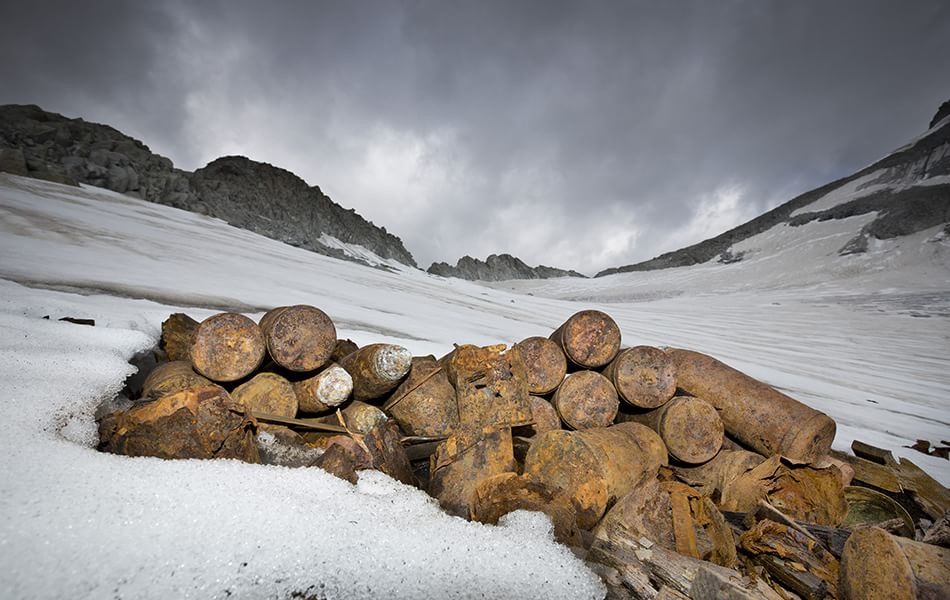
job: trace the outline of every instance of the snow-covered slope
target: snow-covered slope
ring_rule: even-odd
[[[298,303],[316,304],[334,318],[341,335],[359,342],[394,341],[418,354],[445,353],[453,342],[487,344],[547,334],[574,311],[594,306],[612,314],[622,326],[624,343],[684,346],[708,352],[831,415],[839,424],[835,447],[845,449],[854,438],[889,447],[950,484],[950,463],[903,448],[920,437],[934,442],[950,438],[950,296],[949,239],[939,227],[879,243],[857,258],[836,255],[847,219],[771,230],[746,240],[744,261],[582,280],[573,278],[481,285],[436,277],[414,270],[387,272],[317,255],[231,227],[217,220],[93,188],[73,188],[0,173],[0,401],[5,406],[4,435],[0,437],[0,515],[0,597],[284,597],[297,590],[318,597],[596,597],[603,592],[591,574],[529,517],[495,529],[441,515],[424,495],[381,476],[368,476],[355,488],[315,470],[298,471],[223,461],[167,461],[110,456],[94,452],[94,410],[118,391],[130,369],[127,358],[157,341],[161,320],[180,309],[200,318],[225,308],[257,315],[275,305]],[[93,328],[55,321],[60,315],[97,319]]]

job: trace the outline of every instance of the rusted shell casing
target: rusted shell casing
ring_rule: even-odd
[[[551,431],[538,435],[532,443],[525,457],[524,473],[552,489],[558,490],[570,499],[575,509],[578,526],[589,530],[603,515],[608,505],[627,493],[641,481],[656,477],[659,467],[667,462],[667,453],[659,436],[648,428],[636,423],[624,423],[608,427],[572,432],[564,430]]]
[[[163,396],[158,400],[103,417],[99,424],[100,450],[128,456],[148,456],[169,459],[188,459],[235,458],[246,462],[259,463],[260,459],[255,440],[256,420],[240,415],[240,408],[220,386],[212,385],[191,388]]]
[[[690,464],[699,464],[707,462],[717,454],[722,446],[724,435],[724,426],[717,412],[713,406],[699,398],[678,395],[658,409],[637,414],[622,414],[617,420],[633,421],[646,425],[658,433],[663,440],[671,456],[679,461]]]
[[[488,426],[511,427],[529,424],[532,418],[524,363],[520,349],[516,346],[506,351],[504,345],[485,347],[466,345],[457,348],[443,360],[450,382],[455,386],[460,426],[473,427]]]
[[[353,381],[349,373],[341,367],[335,364],[331,364],[315,376],[292,383],[296,394],[300,411],[315,414],[325,413],[344,403],[351,395],[353,388]]]
[[[196,328],[191,349],[191,362],[196,371],[213,381],[220,382],[229,382],[241,379],[254,372],[261,364],[266,353],[266,347],[263,335],[259,327],[254,321],[243,315],[235,313],[219,313],[204,320]]]
[[[343,418],[342,424],[337,413],[321,417],[320,421],[325,423],[343,426],[354,433],[367,434],[376,426],[387,421],[388,417],[380,408],[360,401],[354,400],[340,410]]]
[[[671,349],[668,352],[676,368],[677,385],[690,394],[710,402],[718,411],[727,431],[739,441],[750,448],[767,456],[782,455],[796,462],[813,462],[829,452],[836,430],[835,422],[828,416],[801,403],[765,384],[709,356],[689,350]]]
[[[268,352],[273,360],[279,365],[294,372],[309,372],[319,368],[328,362],[336,345],[336,332],[334,324],[328,315],[318,308],[307,305],[295,305],[275,308],[265,314],[260,321],[260,327],[265,339]]]
[[[551,334],[550,338],[560,346],[568,360],[580,367],[590,369],[603,367],[615,357],[620,347],[621,333],[618,324],[607,314],[596,310],[584,310],[573,315]]]
[[[429,494],[438,499],[441,506],[449,513],[466,518],[471,518],[470,510],[474,503],[476,489],[481,480],[507,472],[514,472],[516,468],[513,452],[510,428],[489,426],[481,428],[466,428],[459,430],[440,444],[430,459],[430,473]]]
[[[877,527],[868,527],[855,530],[847,540],[841,558],[839,588],[840,596],[844,600],[886,599],[891,600],[927,600],[950,597],[950,549],[894,536]]]
[[[396,389],[411,367],[412,354],[405,348],[397,345],[379,343],[365,346],[343,358],[339,364],[351,375],[353,383],[353,398],[360,400],[370,400],[382,397]]]
[[[198,326],[198,321],[183,313],[173,313],[162,323],[160,345],[169,361],[190,361],[191,347],[194,333]]]
[[[621,350],[616,357],[608,364],[603,373],[615,387],[620,397],[631,406],[643,409],[655,409],[666,403],[674,396],[676,389],[675,369],[671,358],[659,348],[647,346],[637,346]]]
[[[569,500],[538,481],[512,472],[498,474],[480,480],[474,489],[470,511],[471,520],[495,525],[503,515],[516,510],[525,510],[541,512],[547,515],[553,523],[555,540],[563,544],[579,547],[583,545],[582,536],[576,522],[575,510]]]
[[[413,357],[411,368],[407,378],[403,381],[383,407],[399,424],[406,435],[439,437],[449,435],[459,426],[459,416],[455,390],[449,381],[445,371],[433,356]]]
[[[576,430],[597,427],[606,427],[613,423],[619,409],[619,400],[616,390],[607,378],[594,371],[585,370],[573,373],[566,378],[554,394],[553,403],[562,421],[571,428]]]
[[[334,363],[339,363],[342,358],[358,350],[359,347],[356,343],[349,339],[338,339],[335,343],[333,351],[329,360]]]
[[[554,391],[560,384],[565,376],[567,368],[567,360],[561,347],[551,339],[537,336],[528,338],[516,344],[520,350],[525,364],[528,388],[529,394],[543,395]]]
[[[211,381],[194,371],[189,361],[178,360],[159,364],[150,373],[143,383],[142,398],[149,401],[156,400],[162,396],[192,387],[213,385]]]
[[[298,400],[292,384],[286,379],[278,374],[265,372],[256,375],[248,381],[235,388],[231,393],[231,397],[248,411],[292,418],[296,417],[298,409]]]
[[[562,424],[557,411],[552,404],[543,398],[536,396],[530,396],[531,410],[533,423],[525,427],[531,431],[527,433],[531,436],[540,434],[549,431],[562,429]]]
[[[645,538],[660,546],[692,557],[728,567],[734,567],[737,558],[734,538],[731,529],[722,515],[709,498],[680,482],[660,482],[654,478],[642,481],[613,505],[594,530],[594,537],[601,537],[613,527],[622,527],[631,532],[635,539]]]

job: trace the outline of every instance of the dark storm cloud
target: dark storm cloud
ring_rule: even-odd
[[[152,4],[129,2],[20,3],[0,28],[4,56],[23,56],[0,67],[0,102],[33,102],[55,111],[114,124],[191,170],[225,153],[239,153],[288,168],[401,237],[421,263],[508,251],[528,261],[590,271],[644,259],[714,235],[804,191],[865,165],[922,130],[939,103],[950,95],[946,42],[950,37],[950,12],[943,2],[746,2],[409,2],[271,3],[211,2]]]

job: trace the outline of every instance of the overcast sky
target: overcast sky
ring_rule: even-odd
[[[867,165],[924,130],[941,102],[950,98],[950,2],[797,0],[609,2],[502,1],[186,2],[0,1],[0,103],[32,103],[68,116],[109,123],[191,171],[224,154],[239,154],[290,169],[340,203],[399,236],[424,269],[431,261],[509,252],[529,262],[593,272],[646,259],[717,234],[801,193]]]

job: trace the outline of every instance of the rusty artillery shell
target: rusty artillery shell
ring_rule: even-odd
[[[660,407],[674,396],[676,388],[675,368],[670,357],[660,349],[648,346],[637,346],[621,350],[602,372],[614,385],[619,395],[624,401],[632,406],[644,409],[652,409]]]
[[[338,339],[335,344],[334,348],[329,360],[331,362],[338,363],[344,357],[354,352],[360,348],[356,343],[349,339]]]
[[[617,419],[639,422],[659,433],[672,457],[684,463],[699,464],[709,461],[719,452],[723,442],[724,426],[714,407],[700,398],[685,396],[677,396],[657,409],[637,414],[625,414]]]
[[[455,388],[461,426],[517,426],[530,423],[532,419],[524,362],[520,349],[516,346],[505,352],[505,345],[483,347],[466,345],[458,347],[442,361]]]
[[[636,423],[622,423],[611,427],[590,429],[573,432],[562,430],[549,431],[536,437],[527,452],[524,465],[524,474],[537,480],[552,489],[558,490],[570,499],[575,509],[578,526],[587,530],[599,521],[610,504],[627,493],[641,481],[656,477],[660,466],[667,462],[667,453],[659,436],[648,428]]]
[[[143,384],[142,398],[149,401],[156,400],[165,395],[181,391],[192,387],[213,385],[211,381],[192,370],[191,362],[178,360],[159,364],[149,373]]]
[[[354,400],[340,411],[343,418],[343,423],[341,423],[338,414],[323,416],[320,421],[330,424],[342,425],[354,433],[367,434],[380,423],[385,423],[388,419],[387,415],[378,407],[360,401]]]
[[[162,323],[160,345],[169,361],[190,361],[190,354],[193,336],[199,324],[196,320],[183,313],[173,313]]]
[[[440,444],[430,459],[430,470],[431,476],[428,492],[439,500],[440,505],[449,513],[469,519],[476,488],[481,480],[506,472],[514,472],[516,467],[513,455],[511,428],[490,426],[480,428],[464,428],[457,431]]]
[[[368,400],[379,398],[393,391],[410,370],[412,355],[405,347],[382,343],[368,345],[342,358],[339,364],[351,375],[353,383],[353,395],[355,399]]]
[[[327,412],[344,403],[349,397],[353,388],[353,382],[349,373],[341,367],[335,364],[331,364],[315,376],[293,383],[299,406],[301,412],[318,414]]]
[[[926,600],[950,597],[950,549],[923,543],[892,535],[877,527],[868,527],[855,530],[847,540],[841,557],[839,591],[843,600]]]
[[[191,351],[191,362],[196,371],[213,381],[222,382],[236,381],[250,374],[260,366],[266,353],[266,347],[263,335],[255,322],[244,315],[233,313],[219,313],[208,318],[201,322],[195,331]]]
[[[550,338],[560,346],[569,361],[580,367],[590,369],[602,367],[610,362],[616,355],[620,347],[621,333],[618,325],[608,314],[595,310],[584,310],[573,315],[551,334]]]
[[[449,381],[445,371],[433,356],[413,357],[409,375],[394,392],[382,409],[387,412],[396,420],[407,435],[439,437],[448,435],[459,426],[459,417],[455,390]]]
[[[744,445],[767,456],[779,454],[797,462],[811,462],[828,453],[835,435],[836,425],[830,417],[801,403],[707,355],[687,350],[671,348],[668,352],[675,366],[678,386],[690,394],[707,400],[717,409],[728,432]]]
[[[520,349],[525,365],[529,394],[543,395],[554,391],[565,377],[567,366],[567,361],[563,351],[558,344],[549,338],[537,337],[530,337],[516,344]]]
[[[537,435],[549,431],[562,429],[561,421],[557,411],[552,404],[543,398],[536,396],[530,396],[531,410],[533,423],[525,427],[530,430],[527,433],[531,436]]]
[[[562,421],[572,429],[586,429],[594,427],[606,427],[613,423],[619,409],[619,401],[617,393],[610,381],[595,371],[584,370],[573,373],[567,377],[554,394],[553,403]]]
[[[263,372],[258,374],[232,391],[231,397],[248,411],[292,418],[296,416],[298,408],[298,400],[292,384],[286,378],[274,373]]]
[[[328,362],[336,344],[336,331],[332,320],[320,309],[307,305],[295,305],[275,308],[265,313],[260,322],[260,327],[266,341],[267,349],[271,357],[278,365],[295,372],[308,372],[319,368]]]

